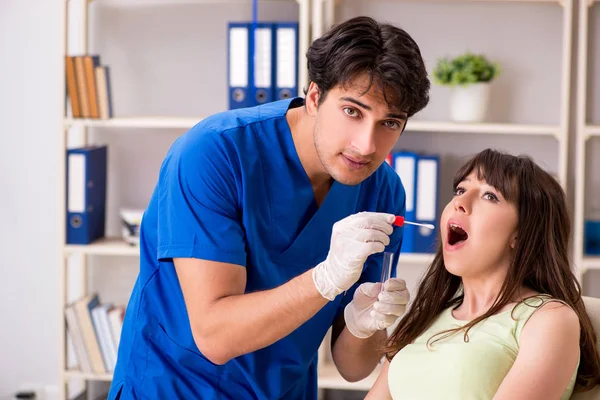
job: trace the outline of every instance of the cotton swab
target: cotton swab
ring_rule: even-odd
[[[434,225],[430,224],[425,224],[407,221],[401,216],[396,216],[395,218],[394,225],[398,226],[402,226],[403,224],[407,224],[424,227],[432,230],[435,229]]]

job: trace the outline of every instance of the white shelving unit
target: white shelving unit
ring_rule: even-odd
[[[566,191],[567,185],[569,123],[570,89],[572,47],[573,25],[573,0],[427,0],[428,2],[441,4],[473,2],[486,3],[527,3],[554,4],[563,9],[562,18],[562,46],[560,91],[561,95],[559,113],[560,117],[558,125],[517,124],[511,123],[481,123],[465,124],[449,122],[438,122],[414,120],[407,123],[406,132],[470,133],[468,134],[538,136],[551,136],[557,141],[557,153],[558,165],[557,172],[558,178]],[[313,20],[312,39],[319,37],[322,33],[336,22],[335,7],[343,6],[344,0],[313,0],[312,12]],[[415,0],[396,0],[392,3],[404,3],[415,2]],[[380,0],[377,2],[384,2],[387,0]]]
[[[569,107],[569,83],[571,72],[573,0],[528,0],[533,3],[552,3],[563,8],[560,121],[557,125],[520,124],[498,123],[460,124],[448,122],[410,121],[406,131],[465,133],[476,135],[513,135],[552,137],[558,142],[558,176],[566,187]],[[126,135],[130,128],[157,129],[189,129],[206,116],[189,117],[141,116],[117,117],[108,120],[74,119],[61,115],[59,130],[62,134],[60,150],[63,155],[67,147],[67,132],[71,129],[79,129],[86,140],[88,128],[102,128],[109,131],[114,128],[115,134]],[[61,316],[67,301],[68,257],[77,255],[82,262],[83,274],[80,285],[84,294],[87,290],[87,257],[108,256],[139,256],[139,249],[130,246],[118,238],[103,239],[88,245],[65,245],[65,209],[61,208],[58,222],[62,228],[58,243],[61,247]],[[299,88],[306,87],[308,79],[304,56],[311,40],[321,35],[326,27],[331,26],[335,19],[335,6],[344,0],[271,0],[276,1],[297,1],[299,8]],[[339,374],[332,364],[326,363],[319,366],[319,388],[324,389],[369,390],[377,377],[379,369],[362,381],[348,384]],[[61,400],[66,398],[66,382],[71,379],[79,379],[85,381],[111,381],[112,374],[92,374],[66,369],[66,330],[64,324],[60,324],[60,334],[61,358],[59,368],[61,372]],[[162,4],[166,7],[173,3],[166,0],[130,0],[126,1],[96,0],[119,7],[132,6],[140,7]],[[425,266],[431,262],[433,254],[401,254],[398,265],[416,265]],[[82,21],[83,33],[80,37],[82,48],[87,52],[89,22],[87,6],[80,15],[74,17]],[[81,1],[87,5],[91,0],[61,0],[64,13],[64,54],[67,54],[67,43],[69,20],[67,10],[69,1]],[[180,0],[176,2],[196,5],[225,3],[218,0]],[[581,131],[588,135],[600,136],[600,126],[585,126],[585,117]],[[585,259],[584,265],[588,268],[600,268],[600,257]],[[462,0],[485,2],[521,2],[525,0]],[[59,204],[65,204],[65,187],[63,182]],[[228,0],[226,3],[247,3],[251,0]],[[436,0],[442,4],[461,0]],[[60,173],[65,176],[64,160]],[[65,77],[61,75],[60,79],[64,86]]]
[[[61,208],[58,221],[61,231],[59,238],[61,270],[60,285],[60,315],[64,315],[64,311],[68,300],[69,258],[74,256],[80,262],[78,266],[83,269],[78,283],[81,294],[87,293],[88,272],[87,267],[89,257],[104,256],[120,256],[139,257],[139,248],[131,246],[119,238],[104,238],[88,245],[67,245],[65,228],[66,210]],[[135,129],[178,129],[184,131],[199,123],[205,116],[189,117],[173,117],[152,115],[144,116],[121,116],[105,120],[93,119],[76,119],[61,115],[60,120],[61,141],[59,151],[64,155],[67,148],[69,131],[74,130],[82,136],[80,143],[85,145],[88,140],[88,128],[102,128],[121,136]],[[75,18],[79,21],[81,29],[80,35],[76,35],[81,53],[88,53],[88,35],[90,27],[88,6],[93,0],[61,0],[64,19],[62,22],[64,42],[63,55],[67,55],[69,47],[68,39],[70,35],[69,29],[70,19]],[[107,373],[103,374],[87,373],[67,368],[66,326],[63,322],[60,326],[60,345],[61,353],[59,369],[61,377],[59,399],[67,399],[67,381],[74,379],[84,381],[99,381],[110,382],[113,374]],[[118,8],[179,5],[183,4],[200,6],[205,5],[251,4],[251,0],[129,0],[124,1],[102,0],[95,0],[109,6]],[[299,44],[300,54],[305,54],[309,43],[308,31],[309,27],[309,0],[260,0],[260,2],[296,2],[299,8]],[[305,58],[299,56],[299,83],[306,86],[307,72],[305,68]],[[69,3],[82,2],[81,14],[69,16]],[[65,191],[67,182],[62,182],[60,204],[66,204]],[[64,158],[59,173],[65,176],[66,167]],[[62,74],[59,78],[64,88],[66,81]]]
[[[562,8],[562,45],[561,70],[559,123],[555,125],[502,123],[461,123],[417,120],[412,120],[407,123],[406,132],[462,133],[460,134],[484,135],[532,136],[553,138],[557,143],[558,179],[567,191],[567,179],[568,165],[570,89],[573,25],[573,0],[426,0],[429,2],[442,4],[468,2],[493,3],[543,3],[557,6]],[[366,391],[370,389],[375,381],[379,368],[370,376],[361,382],[351,383],[345,381],[330,362],[325,362],[320,366],[319,387],[326,389],[339,389],[361,391]],[[337,22],[335,13],[336,7],[343,7],[344,0],[312,0],[312,19],[313,23],[312,36],[313,40],[318,37],[331,26]],[[416,255],[404,254],[400,256],[399,265],[420,265],[424,267],[430,263],[433,255]],[[328,344],[327,340],[320,350],[321,358],[325,360],[329,357],[330,351],[324,347]],[[416,0],[388,0],[389,3],[407,3]],[[600,268],[600,256],[596,260],[588,259],[588,263],[596,262]],[[600,136],[600,125],[594,131]]]
[[[584,252],[584,223],[586,216],[586,184],[591,172],[586,170],[589,149],[588,145],[591,141],[600,137],[600,126],[589,122],[587,112],[589,90],[588,92],[589,75],[593,71],[588,71],[588,57],[594,53],[590,47],[590,10],[594,7],[598,7],[599,2],[595,0],[579,0],[578,61],[577,88],[577,101],[576,122],[577,130],[575,150],[575,174],[576,178],[575,191],[574,236],[574,261],[579,279],[581,283],[589,270],[600,270],[600,256],[586,256]]]

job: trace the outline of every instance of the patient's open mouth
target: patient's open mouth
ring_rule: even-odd
[[[448,241],[449,245],[453,246],[460,243],[465,241],[468,239],[468,235],[462,227],[455,223],[449,223],[448,228]]]

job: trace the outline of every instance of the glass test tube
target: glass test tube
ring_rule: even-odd
[[[383,292],[383,284],[390,278],[393,262],[394,254],[391,252],[384,252],[383,258],[381,279],[382,287],[381,291],[382,290]]]

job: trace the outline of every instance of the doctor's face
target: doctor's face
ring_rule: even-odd
[[[369,78],[366,74],[355,79],[344,87],[338,86],[328,91],[324,100],[316,110],[314,132],[314,142],[318,157],[325,171],[335,180],[346,185],[356,185],[366,179],[383,163],[402,133],[407,119],[407,112],[390,109],[379,86],[374,81],[369,89]],[[316,88],[313,83],[309,89],[308,100],[314,99]]]

